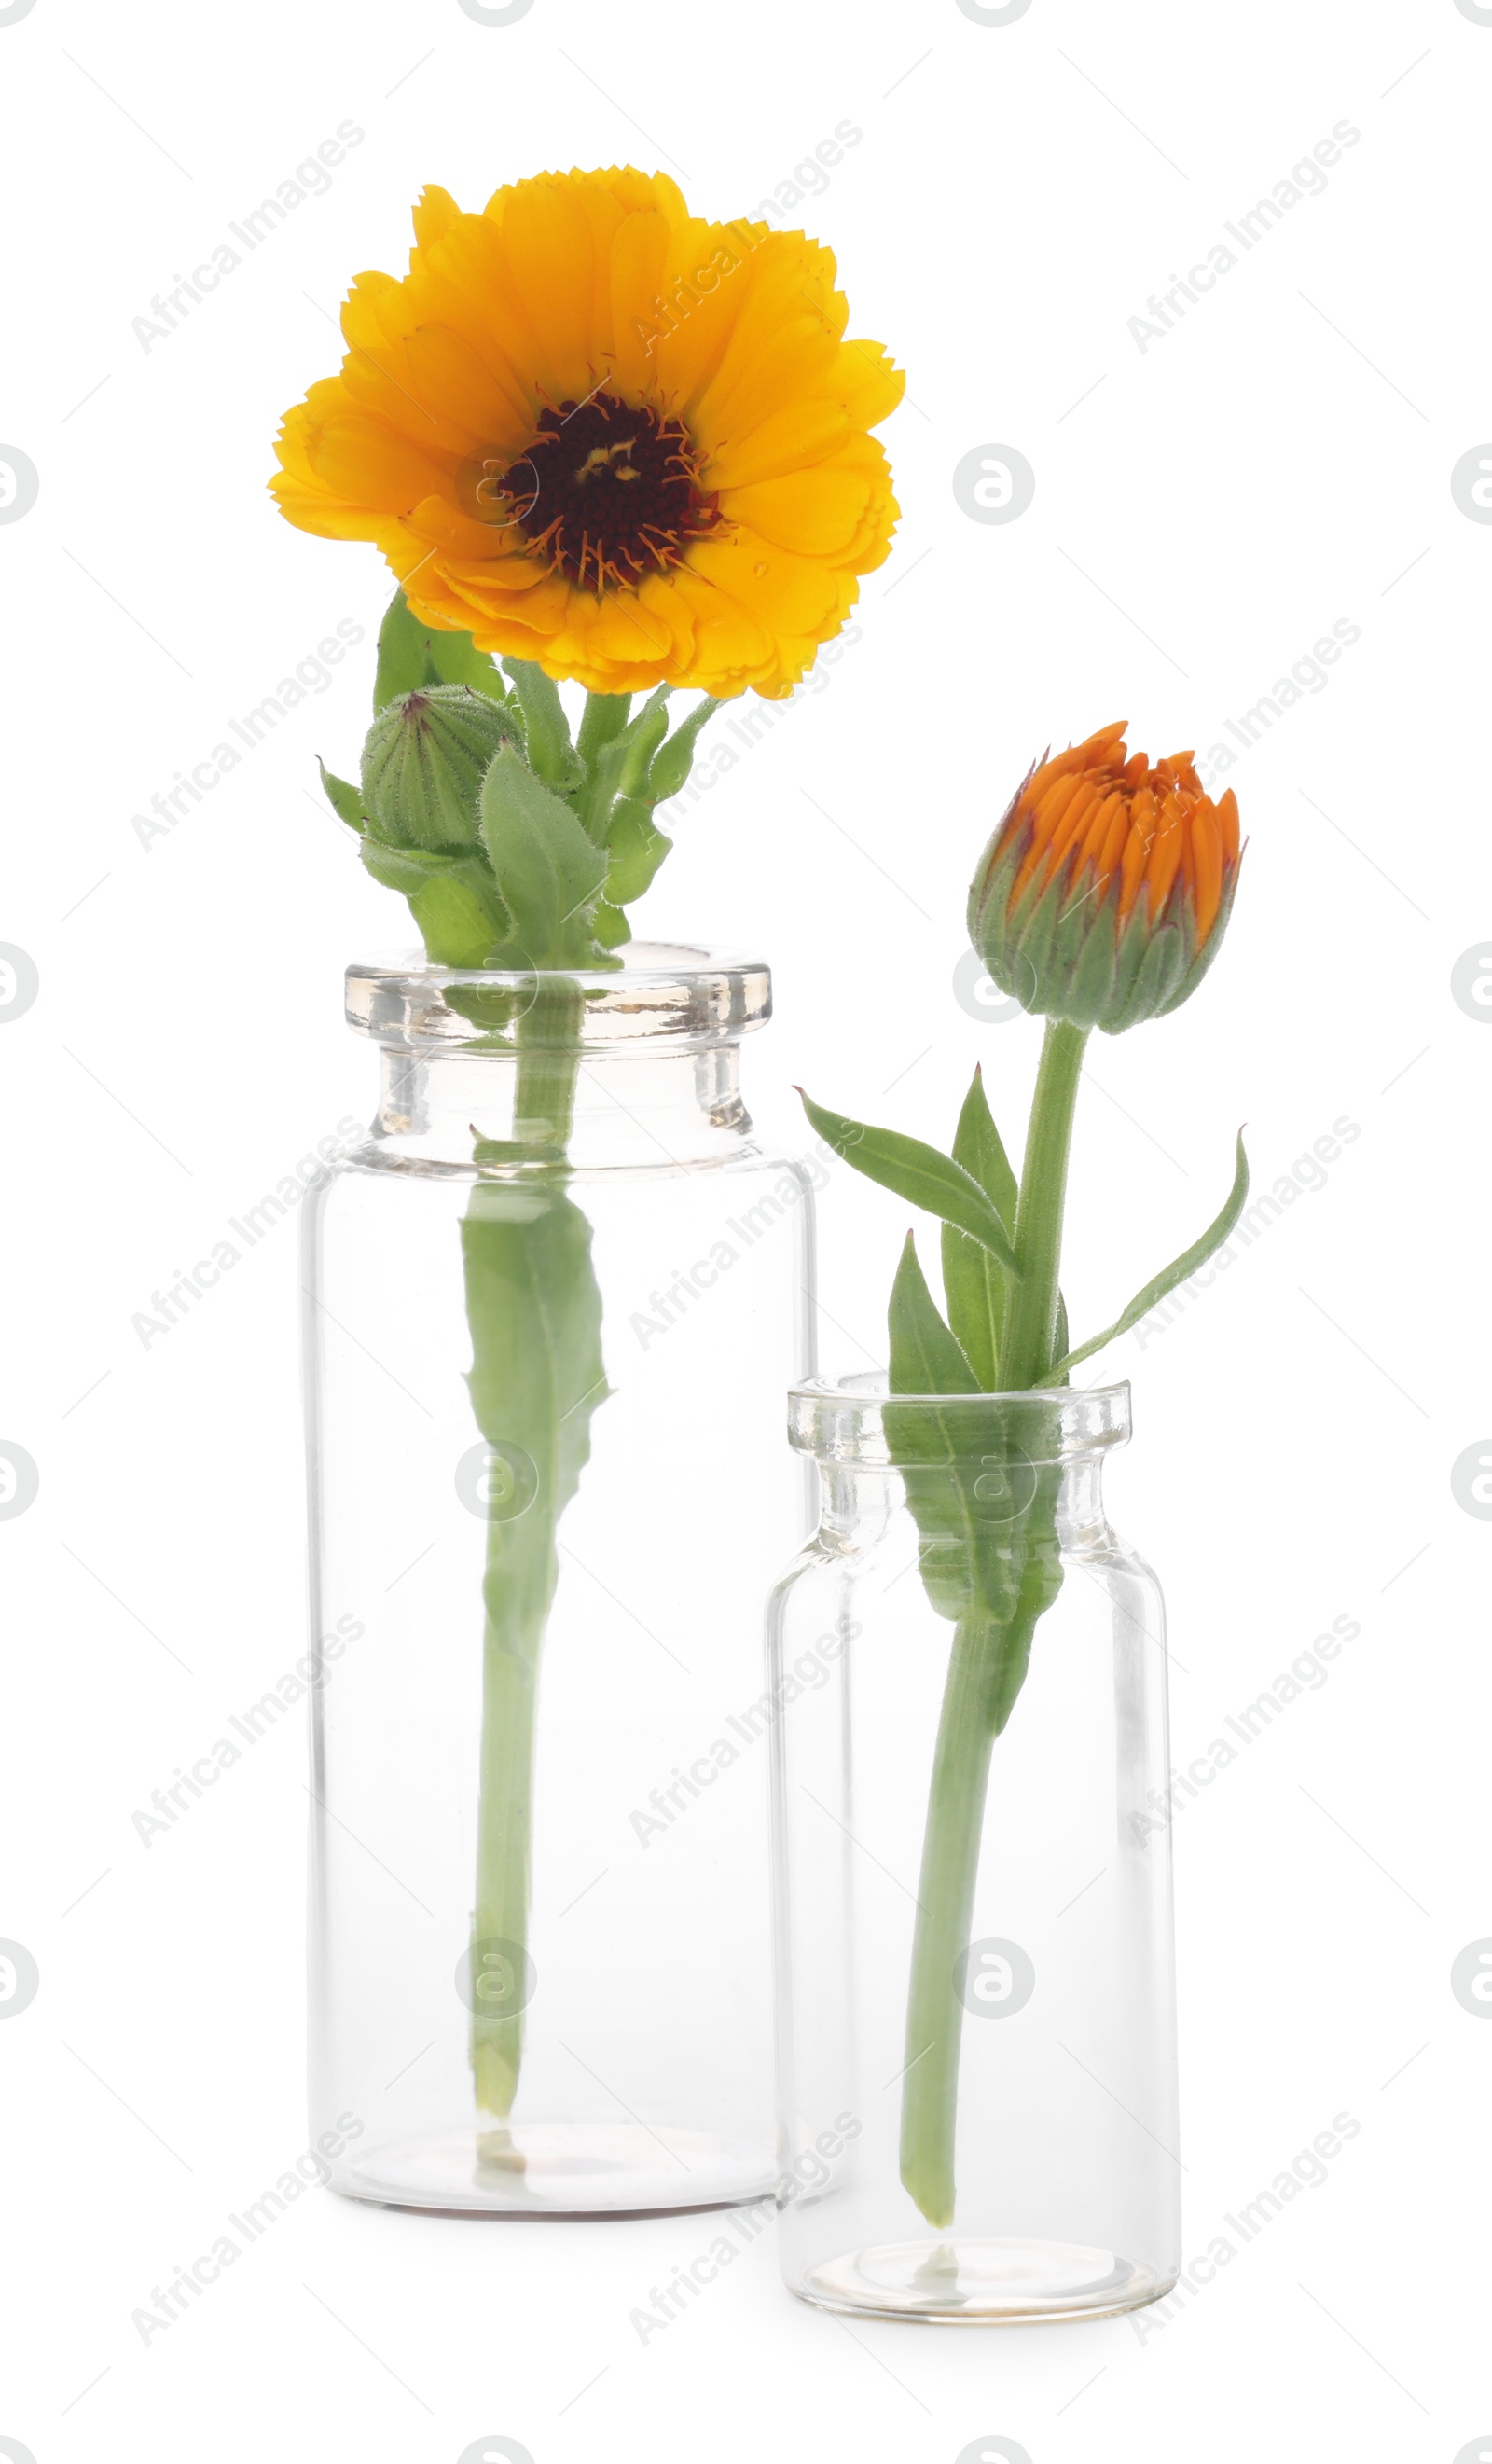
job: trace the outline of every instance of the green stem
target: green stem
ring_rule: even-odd
[[[1016,1286],[1001,1343],[1000,1376],[1003,1390],[1024,1393],[1048,1372],[1054,1359],[1063,1228],[1074,1110],[1088,1029],[1048,1019],[1029,1121],[1013,1241],[1020,1280]]]
[[[539,977],[534,1001],[516,1024],[517,1064],[514,1125],[514,1139],[566,1150],[570,1139],[580,1064],[579,1035],[584,1003],[581,986],[568,977]]]
[[[998,1617],[977,1604],[960,1617],[955,1632],[933,1760],[909,1991],[901,2158],[903,2183],[932,2226],[946,2229],[954,2220],[957,2086],[964,2010],[955,1987],[955,1964],[969,1944],[992,1753],[1023,1682],[1035,1627],[1060,1587],[1053,1481],[1048,1474],[1009,1539],[1018,1595],[1013,1614]],[[1012,1241],[1020,1279],[1014,1287],[999,1345],[999,1378],[1006,1393],[1030,1391],[1057,1358],[1061,1250],[1073,1119],[1087,1030],[1048,1020],[1032,1105]]]
[[[542,1598],[527,1617],[505,1613],[501,1598],[510,1572],[501,1561],[502,1523],[489,1526],[483,1660],[483,1696],[475,1901],[472,1922],[472,1946],[504,1946],[489,1970],[497,2009],[473,2009],[472,2043],[480,2153],[485,2162],[513,2163],[509,2123],[518,2080],[524,2035],[524,2011],[504,2012],[501,2003],[514,1999],[514,1981],[522,1974],[528,1941],[532,1857],[533,1786],[539,1660],[549,1602]],[[474,1957],[472,1984],[480,1997],[484,1983]]]
[[[503,1946],[485,1971],[492,1981],[494,2007],[473,2009],[471,2042],[478,2120],[478,2149],[482,2162],[521,2168],[509,2127],[522,2059],[525,2011],[504,2009],[526,1967],[533,1856],[534,1776],[539,1670],[544,1637],[558,1573],[552,1510],[540,1496],[517,1523],[495,1518],[489,1522],[484,1584],[483,1688],[475,1888],[472,1933],[473,1946]],[[571,1133],[580,1056],[581,987],[569,979],[540,980],[537,997],[516,1029],[518,1051],[514,1127],[516,1142],[566,1150]],[[472,1275],[479,1271],[469,1258],[469,1311],[476,1358],[482,1351],[481,1309],[472,1306]],[[473,1988],[479,2000],[483,1982],[473,1957]],[[532,1339],[542,1343],[545,1330],[536,1321]]]
[[[908,2003],[900,2177],[930,2223],[946,2228],[954,2219],[956,2103],[964,2006],[955,1991],[954,1966],[969,1942],[992,1750],[1023,1680],[1039,1609],[1003,1621],[976,1610],[957,1621],[933,1760],[920,1876]]]

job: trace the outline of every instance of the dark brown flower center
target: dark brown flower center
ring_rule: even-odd
[[[602,390],[581,403],[567,401],[543,412],[531,444],[505,469],[489,462],[475,482],[472,512],[516,529],[529,546],[569,583],[598,592],[636,584],[649,573],[680,562],[688,544],[717,530],[721,520],[715,497],[699,484],[697,453],[683,424],[651,407],[633,407]]]

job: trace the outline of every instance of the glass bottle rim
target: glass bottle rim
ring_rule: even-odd
[[[693,1052],[733,1044],[768,1022],[772,1014],[771,972],[764,961],[732,947],[643,941],[621,945],[617,969],[529,970],[462,970],[432,966],[419,949],[391,952],[354,961],[346,969],[345,1016],[352,1029],[385,1047],[429,1055],[462,1052],[513,1055],[519,1026],[548,986],[578,985],[582,997],[579,1024],[552,1037],[532,1030],[521,1039],[525,1045],[603,1052],[634,1045]]]
[[[890,1395],[884,1370],[835,1377],[820,1376],[801,1381],[788,1392],[788,1437],[792,1447],[824,1464],[838,1463],[867,1470],[930,1467],[930,1458],[917,1440],[952,1438],[954,1461],[984,1462],[994,1453],[1019,1455],[1031,1463],[1064,1463],[1126,1444],[1131,1433],[1130,1388],[1127,1379],[1099,1386],[944,1396]]]

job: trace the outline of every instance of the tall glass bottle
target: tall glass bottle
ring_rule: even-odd
[[[348,970],[349,1023],[381,1047],[384,1090],[369,1138],[337,1163],[307,1211],[306,1312],[314,1634],[311,1967],[313,2133],[341,2191],[417,2208],[554,2215],[669,2211],[754,2197],[773,2181],[767,1778],[759,1601],[806,1521],[801,1468],[780,1442],[781,1385],[805,1368],[812,1320],[811,1174],[758,1144],[740,1096],[740,1041],[771,1013],[767,968],[726,952],[632,944],[619,972],[574,976],[454,974],[412,960]]]

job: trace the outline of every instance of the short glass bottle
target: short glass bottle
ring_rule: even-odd
[[[306,1210],[306,1276],[314,1688],[310,1985],[312,2132],[343,2193],[424,2209],[533,2215],[636,2213],[708,2206],[761,2195],[772,2184],[769,1825],[760,1651],[761,1595],[808,1524],[802,1468],[780,1443],[780,1388],[807,1363],[812,1323],[811,1176],[757,1143],[740,1095],[740,1041],[771,1014],[767,968],[728,952],[632,944],[620,971],[570,976],[455,974],[411,958],[348,970],[348,1021],[382,1048],[383,1098],[368,1139],[339,1160]]]
[[[779,2248],[788,2287],[823,2308],[967,2323],[1104,2316],[1154,2300],[1174,2282],[1180,2256],[1164,1611],[1155,1578],[1108,1525],[1100,1487],[1105,1454],[1130,1438],[1129,1388],[889,1400],[883,1376],[801,1383],[790,1396],[790,1439],[821,1474],[821,1529],[775,1590],[769,1617],[771,1682],[784,1690],[774,1765],[779,2015]]]

